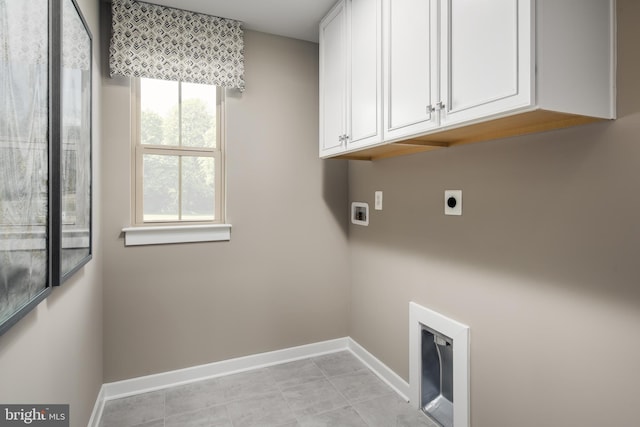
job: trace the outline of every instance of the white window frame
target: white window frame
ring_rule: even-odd
[[[221,241],[230,240],[230,233],[231,225],[225,223],[226,214],[225,133],[225,110],[224,89],[216,87],[216,148],[182,147],[159,145],[142,145],[140,139],[141,134],[140,123],[141,104],[140,87],[140,78],[131,78],[131,169],[132,173],[131,188],[131,210],[132,226],[123,229],[126,246],[211,241]],[[169,221],[144,221],[143,212],[143,154],[155,154],[181,156],[196,156],[213,157],[215,164],[215,205],[214,220],[190,221],[185,220]]]

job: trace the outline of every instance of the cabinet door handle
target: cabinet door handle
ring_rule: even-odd
[[[445,108],[445,104],[441,101],[437,103],[437,109],[440,110],[444,110]]]
[[[426,107],[426,112],[427,114],[431,114],[431,113],[435,112],[435,108],[431,104]]]

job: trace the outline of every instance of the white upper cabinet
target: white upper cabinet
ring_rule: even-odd
[[[453,0],[440,2],[440,81],[441,93],[440,125],[445,126],[485,117],[531,104],[532,57],[531,21],[532,11],[531,0]]]
[[[347,20],[345,2],[342,1],[336,5],[322,22],[320,28],[320,139],[320,155],[331,155],[344,151],[345,146],[344,141],[347,131],[346,123],[347,93],[347,48],[346,41],[347,31],[346,26]]]
[[[350,130],[347,144],[351,147],[359,145],[367,145],[382,141],[382,87],[381,46],[382,42],[381,23],[381,0],[350,0],[350,30],[351,70],[350,81],[351,85],[350,96]]]
[[[437,3],[427,0],[384,0],[383,26],[385,59],[384,102],[384,139],[395,139],[427,131],[438,126],[436,107],[439,97],[437,58],[438,46],[438,22]]]
[[[345,0],[338,3],[322,21],[320,27],[320,156],[327,156],[382,142],[382,73],[381,58],[382,54],[381,17],[381,0]]]
[[[385,140],[396,140],[424,133],[434,129],[475,120],[531,104],[532,48],[531,30],[532,10],[531,0],[384,0],[385,80]]]
[[[588,123],[615,118],[615,0],[345,0],[336,6],[322,22],[320,39],[321,125],[320,156],[359,159],[374,159]],[[344,14],[342,26],[334,40],[329,30],[339,14]],[[341,62],[342,74],[327,64]],[[380,43],[380,21],[382,25],[382,47]],[[331,60],[338,55],[342,60]]]

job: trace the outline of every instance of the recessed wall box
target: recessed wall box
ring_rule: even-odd
[[[351,223],[358,225],[368,226],[369,222],[369,207],[368,203],[360,202],[352,202],[351,207]]]
[[[411,301],[409,305],[409,340],[410,348],[409,352],[410,400],[413,407],[420,409],[442,427],[470,427],[469,397],[470,384],[469,341],[470,333],[469,326],[465,325]]]

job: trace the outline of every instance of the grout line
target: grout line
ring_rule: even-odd
[[[167,409],[166,411],[167,405],[166,406],[167,400],[167,393],[165,389],[163,392],[163,410],[164,414],[163,421],[163,427],[166,427],[167,419],[167,414],[166,416]]]
[[[276,379],[270,367],[276,366],[283,365],[287,363],[294,363],[292,362],[284,362],[279,364],[268,367],[265,368],[271,377],[281,397],[287,406],[291,414],[295,420],[296,424],[299,424],[299,420],[289,402],[286,398],[283,393],[283,389],[280,384]],[[298,359],[301,361],[306,359]],[[281,425],[285,425],[284,423]]]

